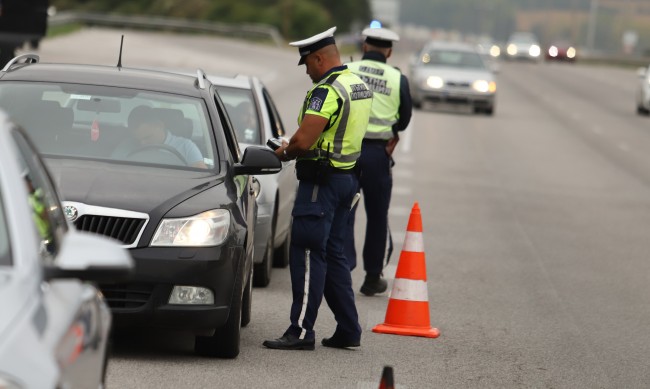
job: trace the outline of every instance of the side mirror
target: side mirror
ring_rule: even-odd
[[[77,231],[71,229],[64,237],[60,250],[53,265],[45,267],[45,279],[54,279],[75,278],[86,281],[113,281],[127,278],[132,272],[134,268],[133,261],[128,251],[117,242],[104,237]]]
[[[234,164],[234,174],[237,175],[251,174],[255,175],[266,174],[274,174],[280,172],[282,168],[282,163],[272,150],[266,147],[258,146],[249,146],[244,151],[241,163]]]
[[[643,67],[639,67],[637,70],[637,74],[639,78],[644,78],[646,75],[647,68]]]

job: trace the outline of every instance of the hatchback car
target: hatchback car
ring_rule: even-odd
[[[112,310],[116,326],[158,327],[193,331],[196,336],[195,350],[201,354],[233,358],[239,354],[240,328],[250,321],[253,269],[254,231],[257,208],[252,180],[254,175],[278,173],[282,165],[273,152],[267,147],[248,147],[242,155],[224,106],[214,86],[200,69],[194,75],[121,67],[63,64],[25,63],[18,57],[0,72],[0,103],[31,135],[52,172],[65,200],[65,213],[78,229],[118,239],[131,253],[136,263],[136,272],[129,283],[104,283],[100,285]],[[38,62],[38,56],[27,54],[22,57],[27,62]]]
[[[105,238],[69,229],[54,185],[26,133],[10,123],[4,113],[0,113],[0,308],[0,388],[103,388],[107,358],[107,345],[111,324],[111,314],[100,292],[89,282],[126,277],[134,267],[128,252],[117,243]]]
[[[497,86],[494,73],[474,46],[468,44],[441,42],[432,42],[424,47],[413,59],[410,64],[410,75],[409,80],[413,103],[416,108],[421,108],[423,103],[466,105],[472,108],[475,113],[483,112],[491,116],[494,112]]]
[[[257,196],[258,209],[257,222],[255,229],[254,285],[264,287],[270,283],[272,267],[286,267],[289,262],[289,257],[291,222],[291,212],[295,198],[298,182],[295,175],[295,161],[283,162],[283,170],[276,174],[256,177],[260,185]],[[281,118],[276,108],[271,95],[266,87],[256,76],[238,75],[234,77],[208,75],[209,80],[216,86],[233,125],[241,147],[245,148],[254,145],[264,145],[269,139],[285,136],[286,134]]]
[[[637,72],[638,78],[636,92],[636,110],[639,115],[650,115],[650,65],[646,67],[638,68]]]
[[[533,33],[527,32],[514,32],[509,38],[506,44],[506,54],[505,58],[512,60],[525,60],[534,62],[538,62],[542,59],[541,54],[541,46],[537,38]]]

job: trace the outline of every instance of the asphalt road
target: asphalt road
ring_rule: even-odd
[[[397,248],[386,273],[391,286],[411,208],[416,201],[422,211],[431,325],[441,330],[437,339],[377,334],[370,329],[384,320],[389,294],[370,298],[357,293],[357,304],[363,330],[362,348],[346,351],[318,347],[312,352],[287,352],[264,349],[262,341],[280,336],[288,324],[290,289],[288,269],[275,269],[270,287],[254,290],[253,321],[242,331],[242,352],[235,361],[194,357],[190,335],[146,330],[122,334],[116,339],[108,373],[107,388],[377,388],[383,366],[393,366],[397,388],[640,388],[650,386],[650,238],[650,118],[635,115],[634,92],[636,77],[634,70],[575,65],[510,63],[501,65],[495,116],[490,117],[451,110],[416,110],[412,125],[397,151],[390,222]],[[126,31],[123,65],[192,69],[199,66],[208,72],[255,74],[268,85],[291,133],[295,128],[295,117],[310,82],[294,51],[205,37]],[[121,30],[92,29],[42,42],[40,53],[44,62],[85,62],[116,65]],[[324,303],[316,326],[317,340],[334,332],[334,319]],[[356,236],[359,251],[365,220],[359,211]],[[397,53],[394,63],[406,70],[408,53]],[[355,290],[362,284],[363,270],[353,271]]]

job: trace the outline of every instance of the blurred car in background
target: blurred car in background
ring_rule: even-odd
[[[69,228],[53,182],[26,133],[8,121],[5,113],[0,113],[0,308],[0,388],[104,388],[111,319],[111,314],[101,294],[90,282],[127,277],[133,269],[133,263],[127,251],[114,241]]]
[[[527,32],[514,32],[509,38],[506,44],[506,54],[505,58],[511,60],[524,60],[536,62],[540,61],[542,59],[541,52],[541,46],[537,38],[533,33]]]
[[[254,285],[264,287],[270,283],[272,267],[288,267],[291,233],[291,213],[296,194],[298,182],[295,173],[295,161],[283,162],[283,169],[277,174],[254,177],[260,183],[257,192],[258,214],[255,228]],[[209,80],[216,86],[236,133],[240,146],[244,149],[252,145],[265,145],[268,139],[285,136],[286,133],[279,114],[269,91],[257,77],[241,75],[232,77],[209,75]]]
[[[275,174],[283,167],[276,155],[267,147],[249,147],[242,154],[224,106],[214,86],[199,68],[192,76],[175,72],[100,65],[41,63],[37,55],[27,54],[14,58],[0,73],[0,104],[29,134],[42,154],[65,200],[66,214],[77,229],[118,239],[129,250],[136,264],[135,272],[128,282],[102,282],[100,287],[112,311],[116,326],[174,329],[194,333],[195,351],[200,355],[233,358],[239,354],[241,329],[251,321],[251,310],[255,221],[257,212],[252,175]]]
[[[559,41],[554,43],[549,46],[546,52],[545,59],[548,61],[571,62],[576,62],[577,52],[576,47],[565,41]]]
[[[650,65],[646,67],[638,68],[637,73],[638,77],[638,81],[636,91],[636,109],[638,114],[643,115],[650,115]]]
[[[416,108],[421,108],[424,103],[437,104],[466,105],[472,108],[475,113],[485,113],[489,115],[494,114],[497,85],[494,73],[474,46],[462,43],[440,42],[435,41],[428,44],[412,58],[410,65],[410,75],[409,80],[413,103]]]

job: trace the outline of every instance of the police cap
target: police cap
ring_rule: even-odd
[[[398,34],[386,28],[374,28],[370,27],[372,28],[367,28],[362,31],[362,35],[366,37],[365,41],[369,44],[378,47],[388,48],[392,47],[392,43],[400,39]]]
[[[306,56],[326,46],[335,44],[335,41],[333,35],[336,30],[336,27],[332,27],[332,28],[306,39],[289,43],[290,46],[298,47],[301,58],[300,59],[298,65],[304,64]]]

